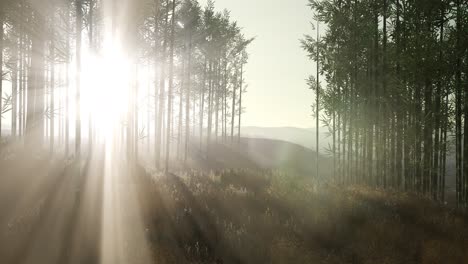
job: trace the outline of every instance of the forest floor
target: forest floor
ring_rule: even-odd
[[[130,166],[103,153],[98,153],[83,163],[80,175],[74,163],[61,160],[48,160],[22,156],[21,160],[11,158],[0,162],[0,263],[62,264],[67,263],[262,263],[468,263],[468,216],[451,209],[414,195],[355,186],[343,188],[313,181],[309,178],[288,175],[268,170],[227,170],[215,172],[188,171],[172,174],[165,174],[138,166]]]

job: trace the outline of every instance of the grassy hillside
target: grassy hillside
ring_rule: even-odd
[[[207,175],[195,172],[177,176],[173,175],[141,179],[145,188],[153,189],[141,193],[151,195],[140,197],[148,210],[145,217],[150,228],[149,235],[153,243],[156,263],[438,263],[468,263],[468,235],[467,216],[441,207],[427,200],[412,196],[354,187],[343,190],[330,186],[323,186],[308,180],[293,179],[288,176],[266,172],[240,171],[230,171]]]
[[[192,152],[192,156],[194,163],[190,167],[201,169],[213,169],[217,170],[226,169],[264,169],[279,170],[291,174],[311,177],[316,175],[316,152],[300,145],[284,141],[270,139],[254,138],[241,138],[240,144],[237,144],[237,138],[235,144],[214,144],[210,149],[210,153],[207,157],[205,153],[201,154],[198,150]],[[321,155],[319,159],[319,175],[323,178],[327,178],[332,170],[332,159]]]
[[[0,263],[62,264],[67,263],[101,263],[102,259],[118,260],[124,263],[331,263],[468,263],[468,216],[417,196],[360,187],[345,188],[329,185],[311,176],[306,177],[258,168],[219,170],[215,172],[196,170],[168,174],[120,164],[113,168],[106,168],[105,160],[98,157],[93,161],[87,161],[78,178],[72,164],[65,167],[51,161],[46,168],[43,160],[29,160],[29,167],[22,166],[25,161],[21,158],[2,163],[1,193],[0,214]],[[242,150],[251,153],[258,149],[268,152],[271,143],[245,139]],[[106,177],[109,169],[116,172],[110,179]],[[43,169],[32,175],[38,166]],[[272,160],[278,156],[271,154]]]
[[[316,129],[312,128],[308,129],[292,127],[241,127],[241,136],[249,138],[256,138],[271,139],[289,142],[303,146],[307,148],[315,150],[316,146]],[[328,129],[326,128],[321,128],[319,137],[320,147],[320,153],[326,153],[326,148],[332,144],[332,138],[327,135]]]

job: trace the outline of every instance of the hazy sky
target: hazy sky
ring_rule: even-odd
[[[247,112],[243,115],[243,126],[259,126],[276,127],[283,126],[306,127],[314,127],[314,120],[311,116],[311,104],[314,99],[314,93],[308,89],[305,80],[309,75],[315,72],[314,62],[308,60],[307,55],[300,46],[300,40],[304,34],[313,33],[310,23],[313,14],[307,4],[307,0],[215,0],[215,6],[217,10],[228,9],[231,13],[232,19],[238,21],[247,37],[256,37],[255,42],[249,47],[250,59],[246,69],[245,77],[249,87],[244,103]],[[200,2],[204,7],[207,0],[201,0]]]

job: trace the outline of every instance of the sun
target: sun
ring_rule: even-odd
[[[110,139],[118,132],[124,121],[124,117],[128,110],[128,97],[130,90],[130,78],[129,74],[131,69],[128,59],[126,58],[118,41],[113,41],[110,39],[105,41],[101,52],[97,53],[88,49],[83,51],[83,65],[87,65],[82,69],[81,82],[81,93],[82,121],[87,120],[91,122],[95,135],[103,139]]]

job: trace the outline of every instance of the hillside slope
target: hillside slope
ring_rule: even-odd
[[[195,168],[214,169],[266,169],[279,170],[290,173],[306,176],[316,176],[316,152],[300,145],[284,141],[270,139],[252,138],[241,138],[240,144],[234,143],[233,145],[219,143],[212,146],[207,157],[205,153],[201,154],[199,150],[193,151],[192,155],[195,164],[193,164]],[[332,166],[332,161],[328,158],[320,155],[319,162],[319,175],[326,178],[330,173]]]
[[[272,139],[284,141],[289,142],[296,144],[315,150],[316,146],[316,129],[312,128],[308,129],[292,127],[242,127],[241,132],[242,137],[251,138],[259,138]],[[321,153],[325,153],[326,148],[332,144],[332,138],[327,135],[328,130],[325,128],[321,128],[319,138],[319,148]]]

